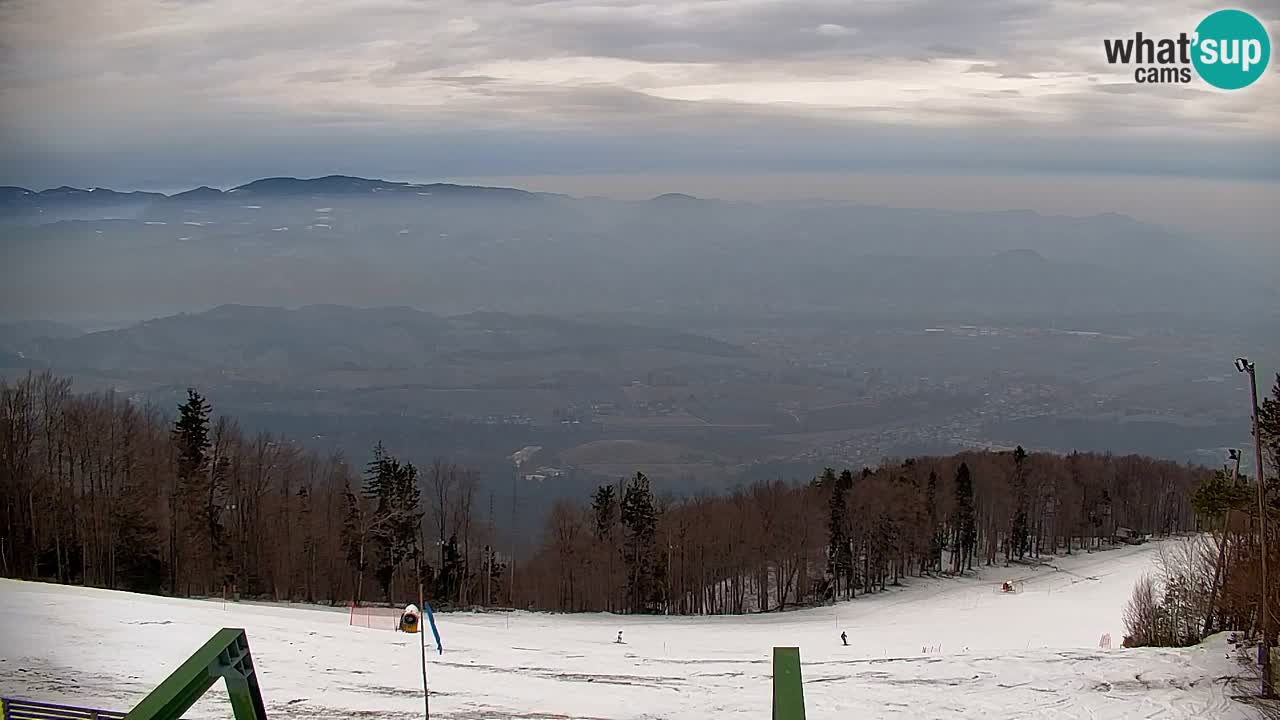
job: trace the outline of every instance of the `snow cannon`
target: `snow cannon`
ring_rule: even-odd
[[[1006,580],[996,587],[996,592],[1003,594],[1014,594],[1021,593],[1023,590],[1024,581],[1016,580]]]
[[[410,633],[419,633],[421,625],[421,613],[415,605],[411,604],[406,607],[401,616],[398,629],[403,632]]]

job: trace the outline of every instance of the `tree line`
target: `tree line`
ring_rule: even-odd
[[[503,568],[492,551],[497,530],[475,520],[476,474],[441,459],[420,473],[412,464],[402,464],[379,446],[362,473],[340,454],[315,452],[267,432],[247,433],[230,417],[214,416],[208,402],[193,389],[174,417],[156,407],[134,403],[114,392],[73,394],[70,380],[46,372],[0,383],[0,571],[4,576],[180,596],[216,596],[343,604],[361,600],[416,602],[419,577],[432,601],[446,605],[511,602],[482,572],[500,576]]]
[[[1087,552],[1114,541],[1119,533],[1163,535],[1194,530],[1198,523],[1190,495],[1213,474],[1207,469],[1143,457],[1084,453],[1029,453],[1020,447],[1008,452],[968,452],[949,457],[914,458],[856,471],[828,469],[808,483],[758,482],[722,494],[680,498],[655,495],[643,472],[615,485],[600,486],[588,502],[560,501],[548,516],[540,549],[527,569],[529,606],[549,610],[687,614],[764,612],[875,593],[914,575],[961,574],[979,566],[1024,562],[1044,554]]]
[[[1239,472],[1239,459],[1218,470],[1194,491],[1190,501],[1204,533],[1162,554],[1158,569],[1139,582],[1125,611],[1128,646],[1183,646],[1197,643],[1211,633],[1228,629],[1259,638],[1264,610],[1271,619],[1269,645],[1275,647],[1280,634],[1280,373],[1270,393],[1259,405],[1259,436],[1262,446],[1265,493],[1259,505],[1259,476]],[[1261,568],[1264,553],[1269,567],[1269,581],[1264,593]],[[1241,448],[1241,456],[1252,457],[1252,448]]]
[[[912,576],[953,573],[1050,554],[1087,552],[1112,541],[1122,527],[1154,535],[1189,531],[1211,522],[1191,504],[1193,493],[1215,477],[1208,469],[1143,457],[1082,453],[975,452],[892,461],[858,471],[827,469],[808,482],[762,481],[716,494],[676,497],[655,491],[644,473],[597,488],[588,499],[558,501],[547,516],[541,540],[513,566],[495,547],[512,543],[508,529],[495,524],[491,497],[481,499],[477,473],[440,459],[421,469],[376,446],[368,465],[354,468],[342,454],[313,451],[266,432],[247,433],[192,389],[175,415],[110,392],[73,394],[70,381],[47,372],[0,382],[0,565],[3,576],[184,596],[224,596],[327,603],[414,601],[420,583],[431,602],[447,607],[502,606],[562,611],[693,614],[766,612],[874,593]],[[1222,582],[1225,589],[1241,581],[1237,572]]]

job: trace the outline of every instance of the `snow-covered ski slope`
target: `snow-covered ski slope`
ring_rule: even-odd
[[[771,647],[800,646],[808,714],[811,719],[934,718],[1008,719],[1013,718],[1246,718],[1246,712],[1230,701],[1224,677],[1237,671],[1221,640],[1186,650],[1120,650],[1122,608],[1137,577],[1152,566],[1158,547],[1150,545],[1057,559],[1052,567],[985,570],[982,579],[911,580],[910,587],[821,609],[747,617],[677,618],[511,613],[437,615],[446,652],[429,655],[433,717],[475,720],[490,718],[768,718],[770,710]],[[220,627],[246,628],[272,718],[403,718],[422,717],[418,638],[389,631],[349,627],[346,611],[183,600],[0,580],[0,695],[127,710]],[[230,717],[224,694],[216,687],[187,717]],[[1014,595],[995,592],[1005,579],[1025,579],[1024,592]],[[1097,647],[1104,632],[1115,638],[1113,651]],[[850,647],[840,646],[840,631],[849,633]],[[614,643],[620,629],[627,644]]]

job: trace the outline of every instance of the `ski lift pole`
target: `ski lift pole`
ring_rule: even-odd
[[[426,608],[420,552],[418,553],[417,572],[419,604],[418,634],[420,638],[420,648],[421,668],[424,698],[424,713],[426,720],[430,719],[429,700],[429,692],[425,640],[425,633],[422,627],[422,614]]]

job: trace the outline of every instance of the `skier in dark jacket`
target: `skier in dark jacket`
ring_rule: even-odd
[[[849,644],[847,638],[847,633],[843,631],[842,631],[841,635],[841,639],[844,646],[848,646]]]

